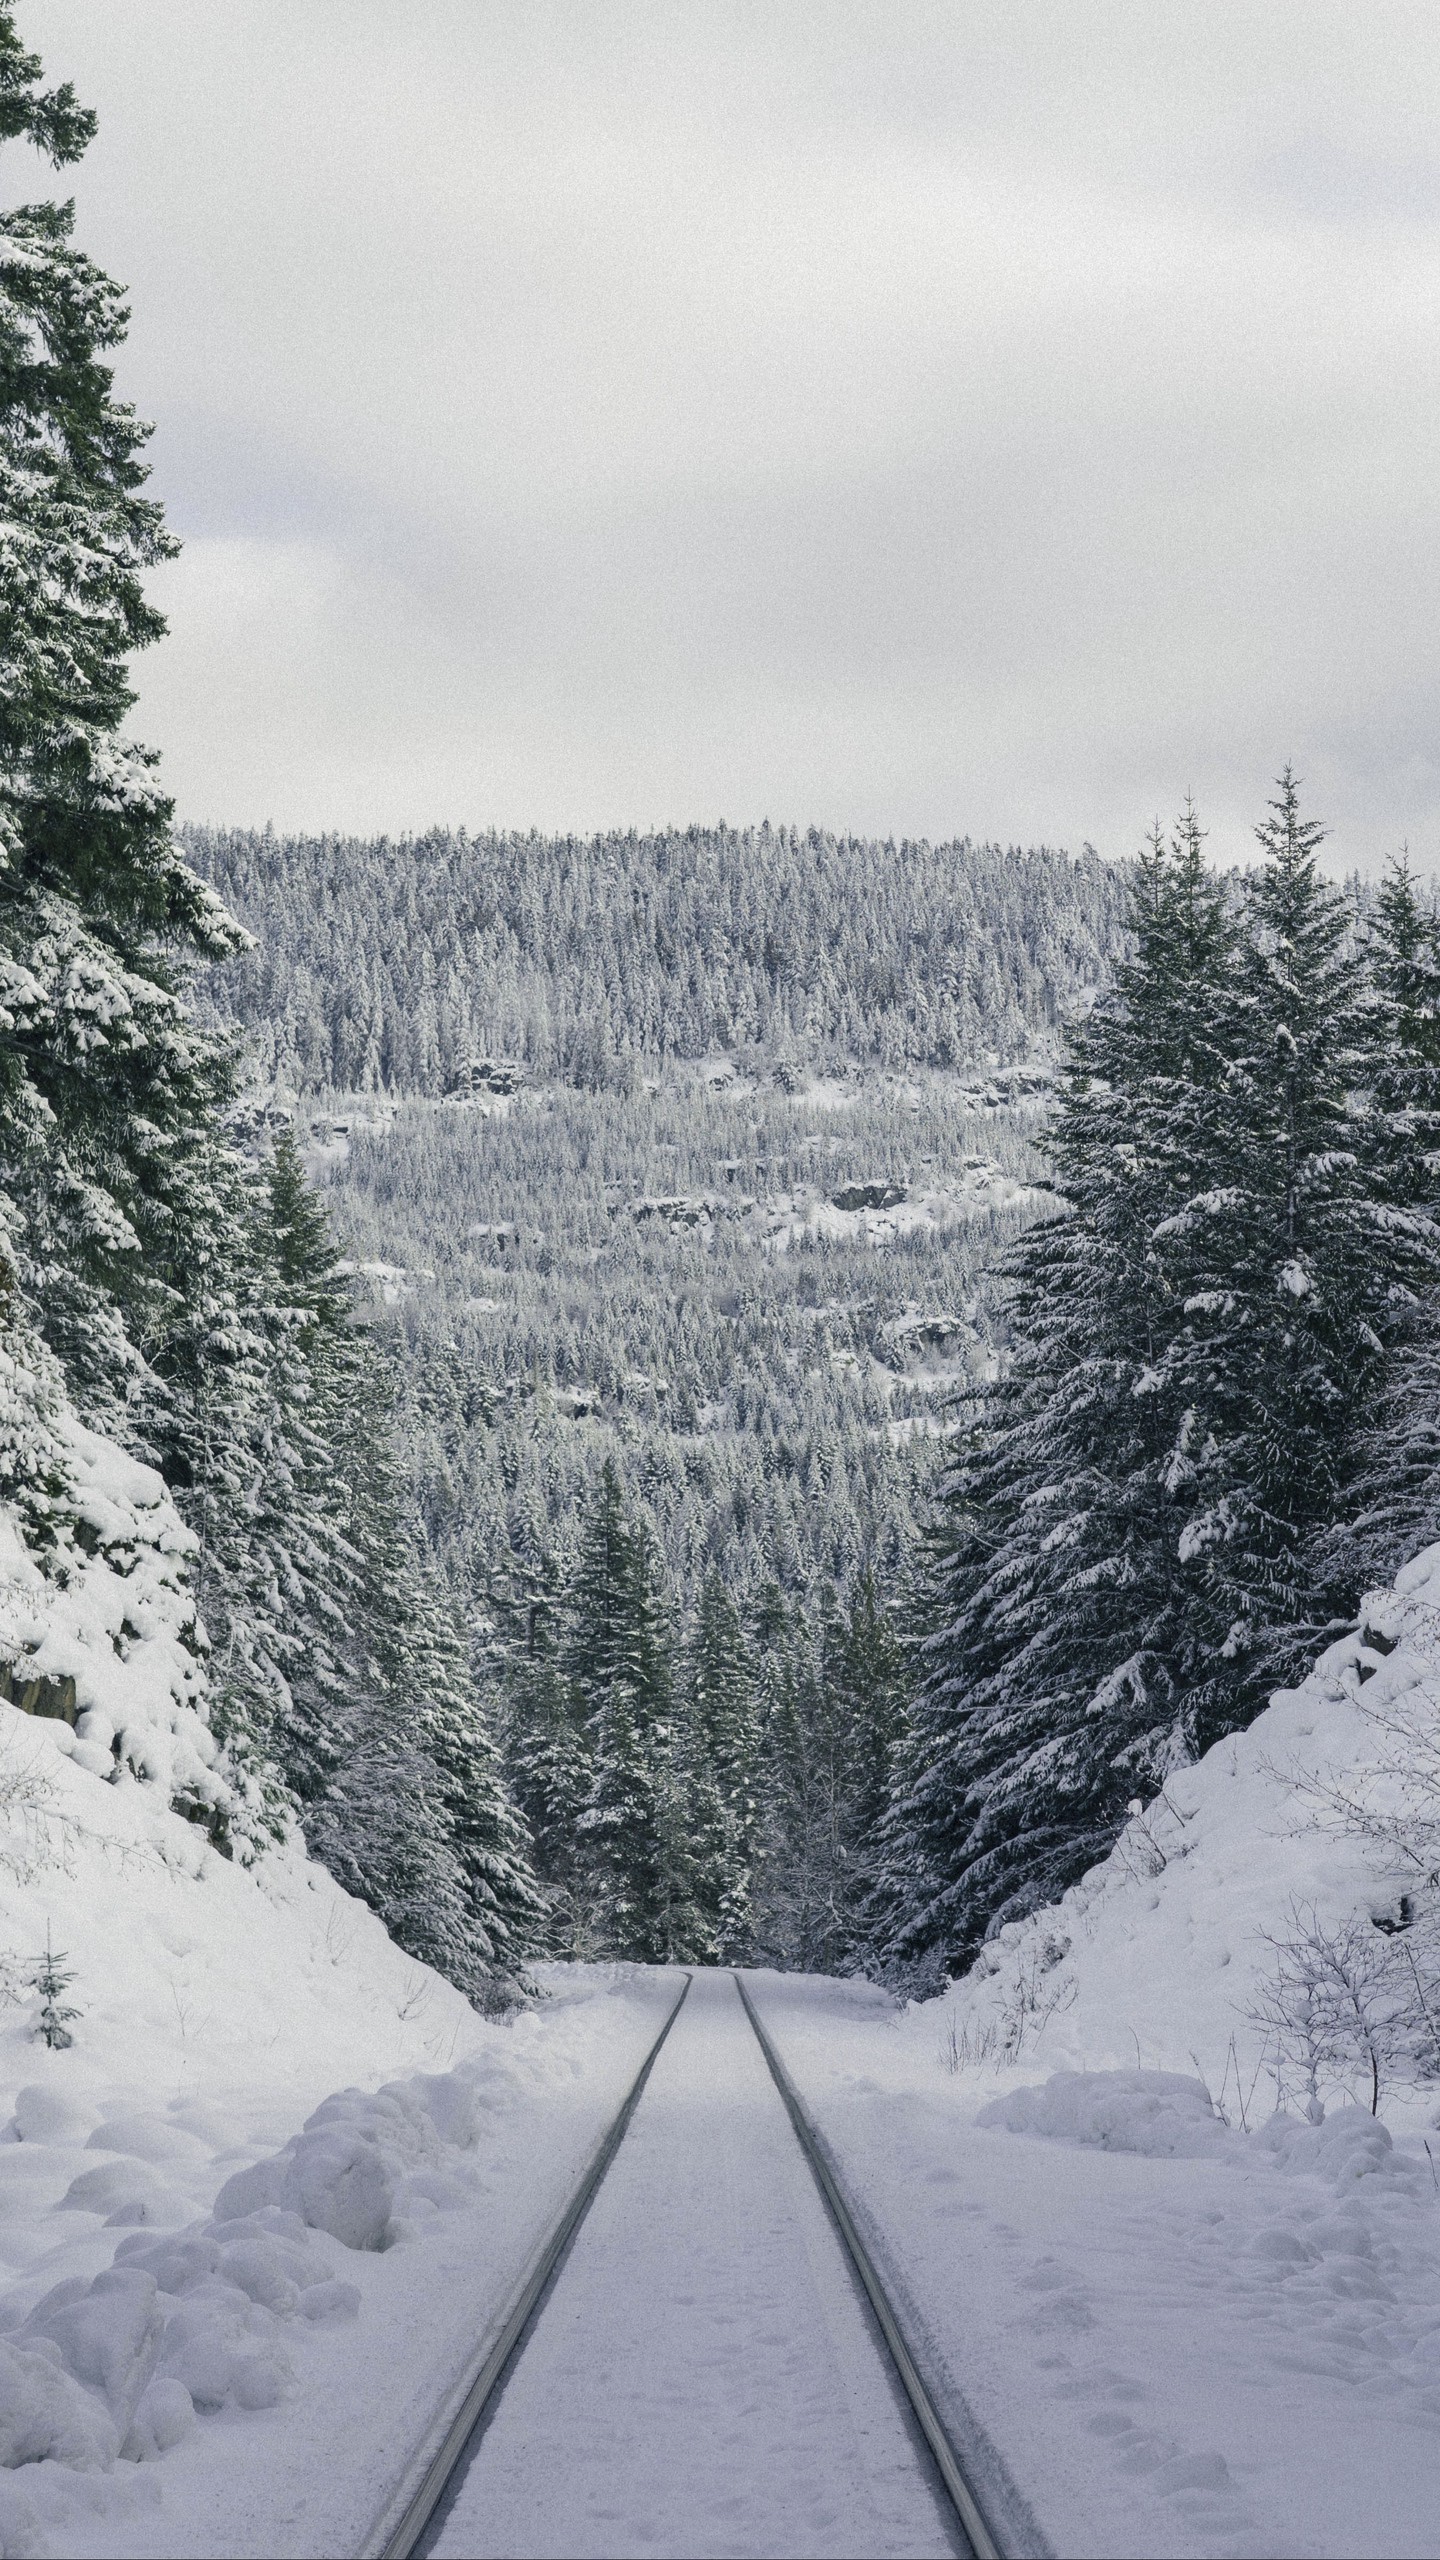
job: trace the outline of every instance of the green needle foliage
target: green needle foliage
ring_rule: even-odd
[[[1398,1119],[1373,1103],[1394,1026],[1369,1005],[1348,902],[1319,873],[1320,826],[1304,817],[1288,770],[1258,837],[1266,858],[1236,903],[1207,872],[1193,810],[1168,844],[1157,830],[1137,869],[1132,958],[1073,1044],[1048,1147],[1059,1213],[1025,1237],[1008,1264],[1015,1348],[1008,1374],[980,1408],[949,1481],[918,1643],[919,1687],[889,1839],[887,1962],[913,1975],[954,1969],[1000,1924],[1056,1897],[1111,1845],[1131,1801],[1222,1734],[1246,1724],[1312,1643],[1325,1599],[1312,1550],[1354,1494],[1366,1425],[1397,1347],[1397,1307],[1434,1284],[1437,1237],[1423,1213],[1395,1196],[1415,1184],[1397,1158]]]
[[[200,1541],[197,1592],[212,1668],[216,1721],[250,1799],[244,1837],[251,1848],[299,1811],[313,1844],[408,1944],[482,1998],[515,1981],[541,1921],[521,1824],[508,1802],[459,1638],[392,1453],[393,1389],[357,1330],[351,1295],[294,1151],[282,1141],[268,1165],[236,1141],[234,1049],[190,1004],[192,973],[250,944],[177,845],[153,754],[121,734],[134,698],[127,662],[164,632],[143,582],[176,549],[146,488],[145,427],[114,393],[109,359],[128,323],[122,291],[73,244],[73,205],[41,201],[0,214],[0,1299],[5,1330],[0,1450],[7,1494],[40,1540],[48,1500],[44,1381],[57,1372],[83,1417],[161,1468]],[[6,9],[0,9],[0,140],[30,144],[59,167],[79,159],[95,127],[68,87],[47,93]]]

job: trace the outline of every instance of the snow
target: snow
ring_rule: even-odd
[[[1341,2107],[1316,2128],[1292,2116],[1251,2136],[1212,2117],[1200,2083],[1173,2074],[1072,2074],[1018,2103],[1019,2091],[993,2099],[994,2073],[948,2070],[933,2004],[904,2016],[863,1986],[754,1975],[758,2007],[824,2139],[1005,2544],[1101,2560],[1186,2560],[1198,2551],[1283,2556],[1440,2552],[1440,2201],[1420,2142],[1398,2143],[1365,2109]]]
[[[60,1401],[49,1415],[65,1580],[47,1579],[9,1522],[0,1560],[0,1645],[20,1692],[59,1702],[43,1716],[0,1703],[0,2550],[4,2553],[326,2553],[362,2540],[491,2307],[504,2303],[653,2039],[668,1993],[664,1978],[624,1968],[548,1969],[543,2002],[508,2022],[484,2021],[452,1987],[395,1948],[377,1919],[306,1858],[299,1840],[270,1844],[206,1729],[203,1663],[185,1571],[193,1545],[156,1476],[77,1424]],[[73,2044],[39,2043],[31,1972],[48,1945],[68,1976]]]
[[[438,2555],[608,2555],[652,2550],[677,2555],[943,2554],[953,2547],[814,2183],[729,1976],[698,1972],[623,2144],[433,2546]]]
[[[0,1550],[0,1651],[38,1715],[0,1704],[0,1982],[0,2555],[320,2554],[362,2546],[459,2370],[498,2319],[674,1999],[675,1977],[634,1968],[546,1968],[543,2000],[506,2022],[482,2019],[289,1842],[271,1843],[207,1730],[202,1645],[186,1580],[191,1545],[159,1480],[59,1411],[52,1414],[65,1577],[48,1576],[12,1528]],[[1054,1906],[1002,1931],[967,1981],[906,2010],[866,1985],[752,1976],[765,2019],[820,2128],[1008,2546],[1076,2555],[1440,2553],[1440,2183],[1434,2085],[1401,2068],[1372,2115],[1362,2074],[1333,2057],[1308,2101],[1266,2018],[1276,1944],[1296,1917],[1398,1946],[1417,1878],[1395,1845],[1396,1737],[1440,1727],[1440,1550],[1429,1550],[1293,1690],[1136,1811],[1110,1858]],[[700,1973],[615,2163],[494,2419],[438,2547],[460,2551],[906,2552],[948,2547],[910,2436],[799,2152],[728,1980]],[[39,2044],[30,1974],[48,1944],[69,1978],[74,2044]]]
[[[1359,1632],[1328,1648],[1305,1681],[1137,1809],[1112,1855],[1056,1904],[1002,1930],[967,1979],[901,2012],[877,1990],[784,1976],[754,1976],[761,2011],[833,2155],[960,2434],[989,2477],[1001,2527],[1012,2491],[1024,2495],[1043,2539],[1068,2555],[1440,2553],[1440,2151],[1434,2081],[1401,2072],[1372,2115],[1366,2074],[1332,2060],[1316,2095],[1317,2123],[1263,2013],[1278,1941],[1302,1922],[1394,1946],[1404,1891],[1418,1886],[1385,1824],[1398,1799],[1396,1737],[1436,1732],[1440,1706],[1440,1549],[1430,1549],[1365,1606]]]
[[[989,1160],[973,1159],[954,1181],[912,1185],[855,1185],[846,1189],[891,1193],[882,1205],[847,1206],[808,1190],[763,1202],[750,1220],[756,1232],[772,1250],[784,1251],[807,1236],[883,1248],[911,1236],[944,1232],[999,1210],[1021,1211],[1038,1205],[1041,1194]]]

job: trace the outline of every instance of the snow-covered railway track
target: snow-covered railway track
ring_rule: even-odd
[[[364,2549],[364,2560],[473,2560],[564,2551],[582,2560],[645,2549],[692,2555],[872,2552],[898,2560],[949,2552],[1000,2560],[1000,2550],[833,2169],[739,1975],[689,1974],[602,2144],[504,2317],[458,2382]],[[637,2121],[639,2103],[691,1991],[691,2012]]]
[[[859,2229],[832,2162],[760,2020],[741,1974],[735,1973],[736,1988],[843,2245],[868,2300],[897,2375],[959,2521],[972,2560],[1003,2560],[1002,2554],[885,2287]]]
[[[655,2064],[692,1986],[689,1972],[610,2127],[597,2146],[562,2215],[530,2263],[496,2331],[486,2336],[475,2362],[465,2368],[438,2415],[429,2437],[414,2459],[364,2547],[363,2560],[408,2560],[420,2550],[426,2529],[458,2470],[463,2467],[485,2418],[519,2352],[625,2134]]]

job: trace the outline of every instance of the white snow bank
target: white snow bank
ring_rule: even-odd
[[[1418,2162],[1397,2152],[1390,2130],[1366,2107],[1349,2103],[1316,2124],[1278,2110],[1249,2137],[1223,2120],[1203,2082],[1183,2075],[1145,2072],[1058,2072],[1042,2083],[1017,2086],[981,2108],[973,2119],[976,2126],[1150,2158],[1228,2158],[1238,2164],[1249,2157],[1252,2143],[1280,2169],[1319,2176],[1334,2186],[1352,2186],[1369,2177],[1404,2174],[1423,2198],[1426,2181]]]
[[[217,2198],[216,2213],[222,2218],[278,2208],[312,2229],[329,2232],[352,2250],[382,2250],[407,2232],[407,2211],[418,2205],[444,2208],[469,2201],[470,2188],[444,2167],[448,2153],[473,2147],[481,2125],[476,2086],[463,2068],[452,2074],[416,2075],[369,2093],[352,2087],[327,2098],[280,2153],[230,2177]]]
[[[625,1968],[548,1969],[549,1999],[504,2025],[480,2019],[448,1985],[397,1951],[375,1919],[290,1847],[242,1869],[132,1781],[116,1789],[63,1761],[43,1815],[56,1863],[0,1878],[8,1936],[34,1946],[41,1908],[74,1970],[75,2044],[54,2052],[33,2041],[34,2002],[14,2002],[0,2044],[12,2112],[0,2144],[0,2444],[0,2553],[330,2552],[361,2540],[486,2317],[504,2303],[653,2036],[666,1982]]]
[[[0,1511],[0,1663],[9,1697],[31,1701],[30,1723],[38,1739],[96,1777],[131,1775],[220,1837],[226,1837],[237,1804],[206,1721],[203,1642],[187,1572],[197,1542],[177,1513],[160,1476],[84,1426],[57,1394],[45,1409],[47,1491],[31,1498],[45,1510],[43,1545],[33,1520],[25,1537],[19,1512]],[[0,1390],[11,1389],[23,1374],[6,1355]]]

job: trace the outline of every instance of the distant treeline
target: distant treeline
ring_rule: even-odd
[[[1104,984],[1123,945],[1124,872],[1094,854],[842,838],[767,825],[739,832],[724,828],[580,838],[438,832],[394,841],[187,829],[186,853],[259,940],[256,953],[220,962],[213,983],[218,1010],[242,1028],[260,1069],[301,1088],[438,1093],[462,1084],[477,1060],[507,1058],[592,1091],[629,1084],[644,1058],[694,1058],[762,1043],[775,1059],[862,1058],[893,1069],[1016,1056],[1055,1026],[1080,991]]]

